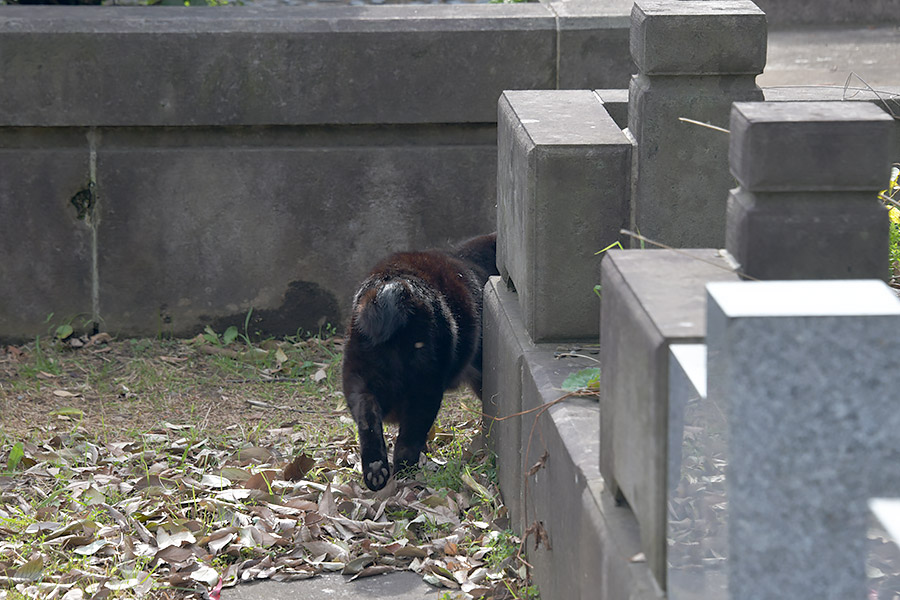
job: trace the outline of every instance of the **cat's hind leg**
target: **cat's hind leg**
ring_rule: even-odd
[[[351,408],[358,430],[363,477],[365,483],[368,488],[374,491],[382,489],[386,484],[390,476],[390,471],[386,447],[383,434],[383,418],[381,409],[375,397],[367,393],[353,393],[348,398],[348,404]]]

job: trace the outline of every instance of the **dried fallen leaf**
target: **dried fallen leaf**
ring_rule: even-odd
[[[190,573],[190,579],[204,583],[209,587],[215,586],[219,580],[219,573],[214,569],[206,565],[200,565],[197,569]]]
[[[123,591],[134,587],[140,584],[140,578],[127,578],[129,579],[117,580],[112,580],[105,582],[104,586],[110,590],[115,591]]]
[[[358,579],[382,574],[394,571],[395,567],[384,565],[376,565],[374,566],[366,567],[348,580],[353,581]]]
[[[549,455],[548,451],[545,450],[541,457],[538,460],[528,471],[528,476],[532,476],[536,474],[539,470],[545,467]]]
[[[13,577],[17,579],[28,581],[36,581],[41,578],[44,565],[43,556],[38,556],[22,565],[17,569],[15,571]]]
[[[243,483],[243,488],[250,489],[265,491],[271,490],[272,483],[277,478],[278,474],[275,470],[269,470],[267,471],[261,471],[254,474]]]
[[[346,563],[341,574],[348,575],[358,574],[367,566],[373,563],[375,559],[374,555],[365,554],[357,557]]]
[[[201,478],[200,483],[203,487],[213,489],[221,489],[230,487],[232,484],[230,480],[222,476],[210,474],[204,474]]]
[[[108,343],[112,341],[112,337],[108,333],[100,332],[90,337],[84,347],[88,347]]]
[[[32,575],[30,597],[65,597],[69,600],[153,597],[161,589],[168,600],[219,596],[222,588],[257,579],[288,581],[310,577],[325,571],[344,572],[356,579],[398,570],[413,570],[439,587],[461,587],[473,598],[508,600],[529,584],[524,566],[516,556],[492,562],[501,534],[505,545],[518,546],[521,540],[504,532],[509,521],[496,487],[478,467],[488,458],[479,437],[480,421],[464,422],[436,432],[428,465],[416,479],[394,478],[376,494],[363,487],[359,475],[360,459],[356,437],[345,432],[312,446],[309,434],[291,420],[267,429],[231,425],[204,439],[196,423],[158,417],[151,428],[133,438],[97,440],[88,428],[98,393],[67,370],[64,380],[50,373],[36,378],[55,380],[49,389],[90,397],[92,411],[60,413],[79,420],[79,425],[50,423],[45,441],[0,448],[8,473],[0,478],[0,516],[32,506],[26,522],[14,527],[0,519],[0,572],[8,577],[19,571],[29,574],[28,559],[46,560]],[[184,373],[202,358],[195,347],[164,345],[167,356],[149,356],[129,341],[127,357],[168,373]],[[434,485],[430,473],[461,458],[463,489],[458,491]],[[108,387],[139,403],[155,393],[133,377],[121,376]],[[328,390],[321,403],[331,418],[349,420],[342,395]],[[116,341],[102,348],[68,355],[106,363],[117,361]],[[315,364],[308,380],[326,387],[334,361]],[[212,396],[243,411],[247,405],[235,390],[213,392]],[[280,347],[289,361],[297,360],[292,343],[267,349],[270,357]],[[548,533],[534,528],[535,542],[549,544]],[[59,556],[77,557],[77,568],[65,567]],[[267,373],[240,352],[244,367]],[[134,564],[153,565],[147,573],[134,571]],[[0,369],[11,364],[10,353],[0,357]],[[268,404],[269,410],[290,408]]]
[[[534,521],[525,531],[525,540],[531,535],[534,535],[535,551],[543,544],[548,551],[552,549],[549,536],[544,527],[542,522],[538,521]]]
[[[86,545],[74,548],[74,553],[84,556],[89,556],[93,555],[103,548],[111,545],[111,541],[104,539],[98,539]]]
[[[311,468],[315,465],[315,460],[310,456],[304,453],[302,453],[297,456],[285,467],[283,476],[285,481],[299,481],[303,479]]]

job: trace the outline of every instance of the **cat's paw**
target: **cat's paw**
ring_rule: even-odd
[[[364,478],[366,485],[370,490],[377,491],[383,488],[387,482],[390,476],[390,471],[385,460],[377,460],[364,465]]]

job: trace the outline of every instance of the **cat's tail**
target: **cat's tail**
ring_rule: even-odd
[[[412,309],[407,285],[401,280],[394,280],[379,282],[372,286],[361,290],[354,303],[354,313],[353,326],[373,344],[381,344],[387,341],[400,329],[407,323]]]

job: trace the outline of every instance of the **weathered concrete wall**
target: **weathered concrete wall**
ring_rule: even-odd
[[[497,465],[504,501],[510,509],[511,526],[521,534],[540,525],[547,538],[536,548],[533,536],[528,539],[528,560],[534,567],[532,574],[544,599],[661,600],[664,596],[646,561],[635,557],[642,551],[638,522],[628,504],[619,504],[601,476],[599,466],[600,439],[596,436],[600,407],[594,399],[571,397],[555,406],[538,410],[564,395],[560,388],[568,373],[597,364],[580,356],[559,357],[557,344],[535,344],[529,338],[519,301],[498,276],[490,280],[485,289],[485,412],[493,417],[508,417],[526,409],[533,412],[502,420],[485,419],[486,440],[498,452]]]
[[[504,89],[624,87],[633,67],[628,52],[628,7],[621,1],[565,0],[527,5],[300,7],[288,10],[239,7],[227,10],[0,6],[0,256],[0,339],[28,338],[47,331],[46,318],[95,322],[104,330],[126,335],[188,334],[210,324],[217,328],[240,323],[253,307],[254,330],[276,334],[316,329],[322,322],[340,323],[358,281],[381,255],[396,249],[444,246],[495,228],[497,100]],[[91,205],[80,218],[72,200],[79,192]]]

